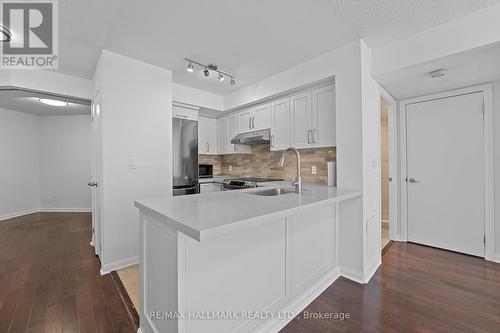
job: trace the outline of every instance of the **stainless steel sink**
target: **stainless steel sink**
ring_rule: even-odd
[[[294,193],[294,189],[290,188],[271,188],[273,189],[267,189],[253,192],[249,192],[247,193],[257,195],[264,196],[274,196],[286,194],[290,193]]]

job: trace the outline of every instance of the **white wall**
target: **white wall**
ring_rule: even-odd
[[[0,109],[0,154],[1,158],[0,171],[0,219],[12,217],[37,210],[39,206],[39,166],[38,161],[39,155],[38,150],[39,138],[38,117],[30,114],[8,110]]]
[[[494,171],[495,191],[495,227],[494,225],[495,233],[495,260],[500,262],[500,80],[493,83],[494,97],[494,161],[495,167]]]
[[[70,210],[74,211],[83,210],[88,210],[92,209],[91,196],[91,190],[87,184],[90,180],[90,115],[73,116],[46,116],[40,117],[40,204],[42,209]]]
[[[0,152],[2,159],[0,166],[0,220],[37,211],[91,211],[91,193],[87,184],[90,178],[90,116],[38,116],[10,110],[0,109]],[[56,201],[51,200],[55,196]]]
[[[172,192],[171,138],[172,92],[172,75],[170,71],[113,53],[106,50],[102,52],[96,75],[97,85],[101,87],[102,95],[101,105],[103,164],[102,194],[103,198],[101,229],[102,233],[102,251],[101,255],[102,273],[138,262],[139,246],[139,214],[134,205],[135,200],[151,197],[161,197],[170,196]],[[129,169],[129,159],[136,159],[136,169]]]
[[[172,86],[172,100],[176,102],[184,103],[196,106],[203,108],[207,108],[220,111],[223,111],[223,96],[207,92],[197,89],[185,86],[179,84],[173,83]]]

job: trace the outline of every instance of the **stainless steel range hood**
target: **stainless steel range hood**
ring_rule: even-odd
[[[250,145],[262,144],[266,143],[270,143],[270,129],[266,129],[262,130],[254,131],[251,132],[241,133],[237,135],[231,140],[231,144]]]

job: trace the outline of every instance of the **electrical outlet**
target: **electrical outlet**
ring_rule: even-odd
[[[229,171],[232,171],[232,165],[229,165]]]
[[[314,175],[318,174],[317,173],[317,166],[313,165],[311,168],[311,173]]]

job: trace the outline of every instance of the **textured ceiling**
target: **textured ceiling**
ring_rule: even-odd
[[[328,0],[339,10],[341,15],[359,36],[365,40],[367,44],[373,47],[382,45],[408,36],[412,34],[444,23],[492,5],[500,3],[500,0]]]

